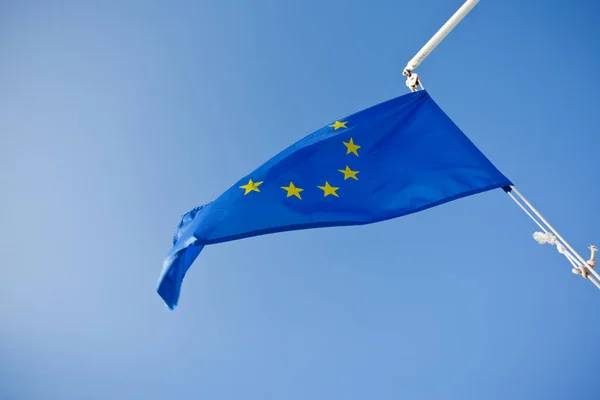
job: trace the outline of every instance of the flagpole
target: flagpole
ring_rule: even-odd
[[[415,55],[407,64],[403,71],[403,75],[408,77],[407,78],[406,84],[413,92],[417,90],[417,86],[423,87],[417,74],[413,73],[413,72],[421,63],[464,18],[477,4],[481,0],[467,0]]]

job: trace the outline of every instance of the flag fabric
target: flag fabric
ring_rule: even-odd
[[[174,236],[172,249],[164,262],[157,291],[170,309],[177,305],[184,276],[204,246],[255,236],[302,229],[368,224],[403,216],[461,198],[512,184],[460,130],[426,92],[422,90],[397,97],[354,114],[331,122],[292,145],[237,182],[212,202],[195,208],[183,216]]]

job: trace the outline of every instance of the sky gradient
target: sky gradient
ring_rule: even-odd
[[[476,195],[412,215],[374,225],[283,233],[206,247],[188,273],[177,310],[169,312],[154,289],[181,214],[218,196],[237,180],[301,137],[334,120],[407,92],[401,72],[406,63],[463,2],[459,0],[390,1],[167,1],[116,1],[0,2],[0,256],[3,261],[0,297],[0,399],[216,399],[220,400],[299,399],[512,399],[597,399],[596,380],[599,353],[593,341],[600,333],[594,311],[600,303],[600,291],[570,272],[570,264],[551,247],[538,245],[531,237],[537,226],[500,190]],[[483,0],[417,70],[431,96],[478,147],[504,173],[586,259],[590,243],[599,245],[598,133],[597,122],[600,88],[595,72],[600,58],[600,4],[589,2]]]

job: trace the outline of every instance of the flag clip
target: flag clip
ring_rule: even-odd
[[[403,75],[407,77],[406,84],[406,85],[411,91],[412,92],[416,92],[419,85],[423,91],[424,88],[418,74],[414,73],[410,70],[406,68],[403,72]]]

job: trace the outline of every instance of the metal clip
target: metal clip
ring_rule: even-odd
[[[403,72],[403,76],[407,76],[406,85],[412,92],[416,92],[419,85],[423,91],[424,88],[418,75],[407,69],[406,68]]]

